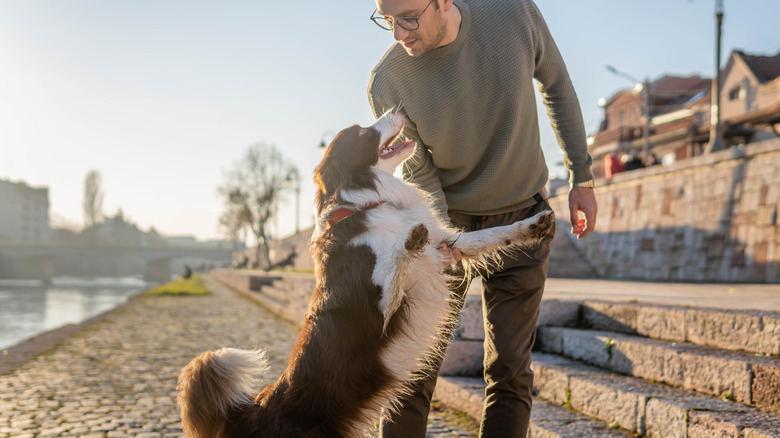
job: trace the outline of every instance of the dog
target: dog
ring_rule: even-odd
[[[531,248],[547,235],[555,219],[549,211],[511,225],[464,233],[452,228],[434,212],[432,200],[417,187],[392,176],[397,166],[412,156],[416,145],[413,141],[396,141],[404,126],[404,116],[396,109],[388,111],[370,127],[352,126],[335,135],[315,173],[317,223],[311,243],[316,283],[301,333],[283,375],[257,394],[256,386],[268,368],[262,352],[225,348],[200,354],[183,369],[177,385],[183,430],[191,438],[219,437],[359,437],[375,422],[382,410],[396,410],[399,398],[408,392],[409,384],[429,369],[429,364],[440,359],[457,315],[449,287],[452,278],[444,271],[451,262],[447,247],[459,249],[466,269],[488,266],[502,252]]]

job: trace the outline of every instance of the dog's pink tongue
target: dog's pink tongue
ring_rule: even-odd
[[[413,140],[409,140],[400,144],[397,149],[399,150],[402,149],[409,147],[413,147],[415,146],[415,142]]]

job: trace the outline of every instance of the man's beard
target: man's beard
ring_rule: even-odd
[[[437,29],[436,33],[432,36],[430,42],[421,46],[423,51],[415,55],[411,49],[407,49],[407,53],[412,56],[420,56],[430,51],[439,47],[447,34],[447,27],[446,22],[443,17],[437,15],[438,19],[437,22],[430,25],[435,24]],[[418,45],[424,41],[418,39]]]

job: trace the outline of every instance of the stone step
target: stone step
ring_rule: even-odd
[[[627,302],[590,301],[542,299],[537,326],[580,327],[678,342],[685,342],[733,351],[743,351],[765,355],[780,356],[780,313],[751,310],[728,310],[708,308],[683,307]],[[460,317],[460,323],[456,333],[456,339],[467,340],[484,340],[484,330],[482,320],[481,296],[469,294]]]
[[[757,356],[753,354],[719,350],[686,343],[675,343],[610,332],[552,327],[539,327],[536,347],[542,351],[561,355],[619,373],[639,377],[652,382],[657,382],[758,407],[770,411],[780,413],[780,360],[769,356]]]
[[[280,273],[274,281],[273,285],[281,289],[292,290],[299,288],[306,289],[310,295],[313,292],[316,281],[311,274],[306,274],[289,272]]]
[[[248,297],[266,308],[275,314],[280,316],[287,317],[288,311],[288,306],[286,302],[279,300],[274,297],[260,292],[251,291],[243,293]]]
[[[539,399],[534,398],[528,438],[626,438],[632,436],[625,431],[611,428],[605,424],[570,410]],[[484,381],[480,378],[439,377],[434,397],[449,407],[466,413],[476,419],[481,419],[484,399]]]
[[[566,405],[576,411],[604,422],[650,438],[705,437],[780,437],[780,415],[768,413],[737,403],[702,395],[635,378],[612,373],[559,356],[537,353],[534,357],[532,367],[535,374],[534,388],[539,397],[559,405]]]
[[[261,294],[274,299],[279,303],[286,305],[289,301],[289,293],[288,289],[285,289],[274,286],[268,285],[263,285],[260,291]]]
[[[247,276],[249,283],[249,289],[253,291],[259,291],[262,287],[272,285],[276,281],[280,280],[280,277],[273,275],[265,273],[253,273]]]
[[[596,329],[645,336],[650,338],[704,345],[722,349],[774,355],[780,355],[780,313],[754,310],[730,310],[695,307],[682,307],[636,303],[622,303],[602,301],[583,301],[581,306],[579,326]]]
[[[631,302],[620,302],[589,300],[584,301],[572,300],[543,299],[537,326],[559,326],[588,328],[678,342],[687,342],[721,349],[780,356],[780,312],[749,310],[732,310],[697,307],[684,307]],[[468,294],[466,303],[460,318],[459,339],[480,340],[485,338],[482,323],[481,296]]]
[[[292,290],[295,286],[295,279],[290,277],[290,275],[283,275],[273,280],[275,281],[271,284],[275,287],[285,290]]]
[[[476,279],[465,299],[465,303],[459,316],[459,322],[454,333],[455,339],[470,341],[483,341],[485,336],[482,309],[482,296],[477,292],[481,286]],[[537,323],[538,326],[553,326],[576,327],[580,324],[581,302],[571,300],[543,299],[540,306],[540,312]]]

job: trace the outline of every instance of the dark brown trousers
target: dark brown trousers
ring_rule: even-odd
[[[546,278],[552,237],[554,233],[550,234],[540,246],[503,259],[503,269],[492,273],[483,282],[483,315],[485,328],[484,355],[484,377],[487,384],[480,436],[487,438],[524,438],[528,430],[532,400],[533,374],[531,370],[531,350],[535,340],[536,324]],[[415,384],[412,395],[403,399],[399,414],[381,418],[380,429],[382,438],[422,438],[426,436],[427,418],[440,364],[435,371]],[[515,212],[490,216],[470,216],[458,214],[450,214],[453,225],[470,231],[510,224],[551,208],[545,199],[535,205]],[[462,305],[468,282],[458,282],[461,286],[453,288]]]

